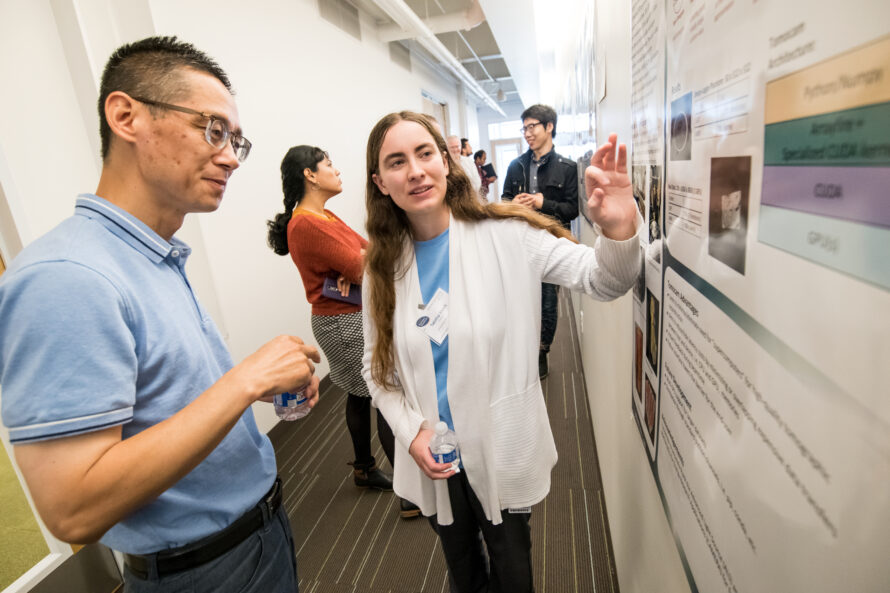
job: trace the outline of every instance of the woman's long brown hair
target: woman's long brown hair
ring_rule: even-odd
[[[410,239],[411,228],[407,216],[390,197],[383,194],[372,179],[375,174],[379,175],[380,151],[387,132],[399,121],[411,121],[423,126],[433,138],[440,152],[447,158],[449,169],[445,201],[455,219],[466,221],[479,221],[487,219],[520,219],[537,228],[547,230],[555,236],[574,240],[570,233],[556,220],[518,204],[506,203],[483,204],[472,187],[460,164],[453,161],[447,150],[445,140],[425,115],[409,111],[387,114],[373,128],[368,139],[366,193],[368,247],[366,257],[366,264],[369,313],[376,327],[377,338],[372,355],[371,378],[384,389],[396,389],[394,377],[393,320],[395,305],[395,279],[408,271],[400,268],[403,258],[403,250]]]

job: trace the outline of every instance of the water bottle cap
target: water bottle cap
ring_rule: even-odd
[[[448,430],[448,426],[447,425],[444,421],[439,421],[435,426],[435,430],[436,434],[440,435],[444,435]]]

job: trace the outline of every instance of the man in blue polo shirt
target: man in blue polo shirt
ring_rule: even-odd
[[[216,327],[194,295],[183,268],[191,249],[174,236],[188,213],[213,211],[219,206],[229,177],[249,153],[251,143],[243,137],[228,77],[210,57],[176,38],[154,37],[118,48],[105,67],[99,99],[103,168],[96,194],[79,195],[73,216],[27,247],[12,263],[0,282],[0,382],[3,390],[2,417],[36,507],[50,531],[65,542],[101,542],[124,553],[127,591],[178,591],[188,582],[201,585],[193,591],[295,592],[297,585],[293,541],[281,498],[274,453],[267,437],[259,433],[249,406],[255,401],[304,387],[315,404],[318,386],[313,363],[320,360],[316,349],[291,336],[279,336],[235,366]]]

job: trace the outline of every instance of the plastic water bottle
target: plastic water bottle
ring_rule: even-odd
[[[445,422],[441,421],[435,425],[435,434],[430,443],[430,451],[435,461],[439,463],[451,463],[455,472],[459,472],[460,458],[459,448],[456,434],[450,430]]]
[[[281,419],[287,421],[291,421],[299,419],[307,415],[311,409],[308,404],[309,399],[305,394],[304,390],[300,390],[294,393],[285,392],[274,396],[273,401],[276,414]]]

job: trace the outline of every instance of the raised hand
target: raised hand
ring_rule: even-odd
[[[608,142],[599,147],[591,158],[591,163],[585,171],[585,187],[590,218],[600,226],[605,237],[615,240],[627,240],[636,234],[636,218],[638,210],[633,198],[631,182],[627,169],[627,150],[624,144],[617,145],[617,134],[610,134]]]

